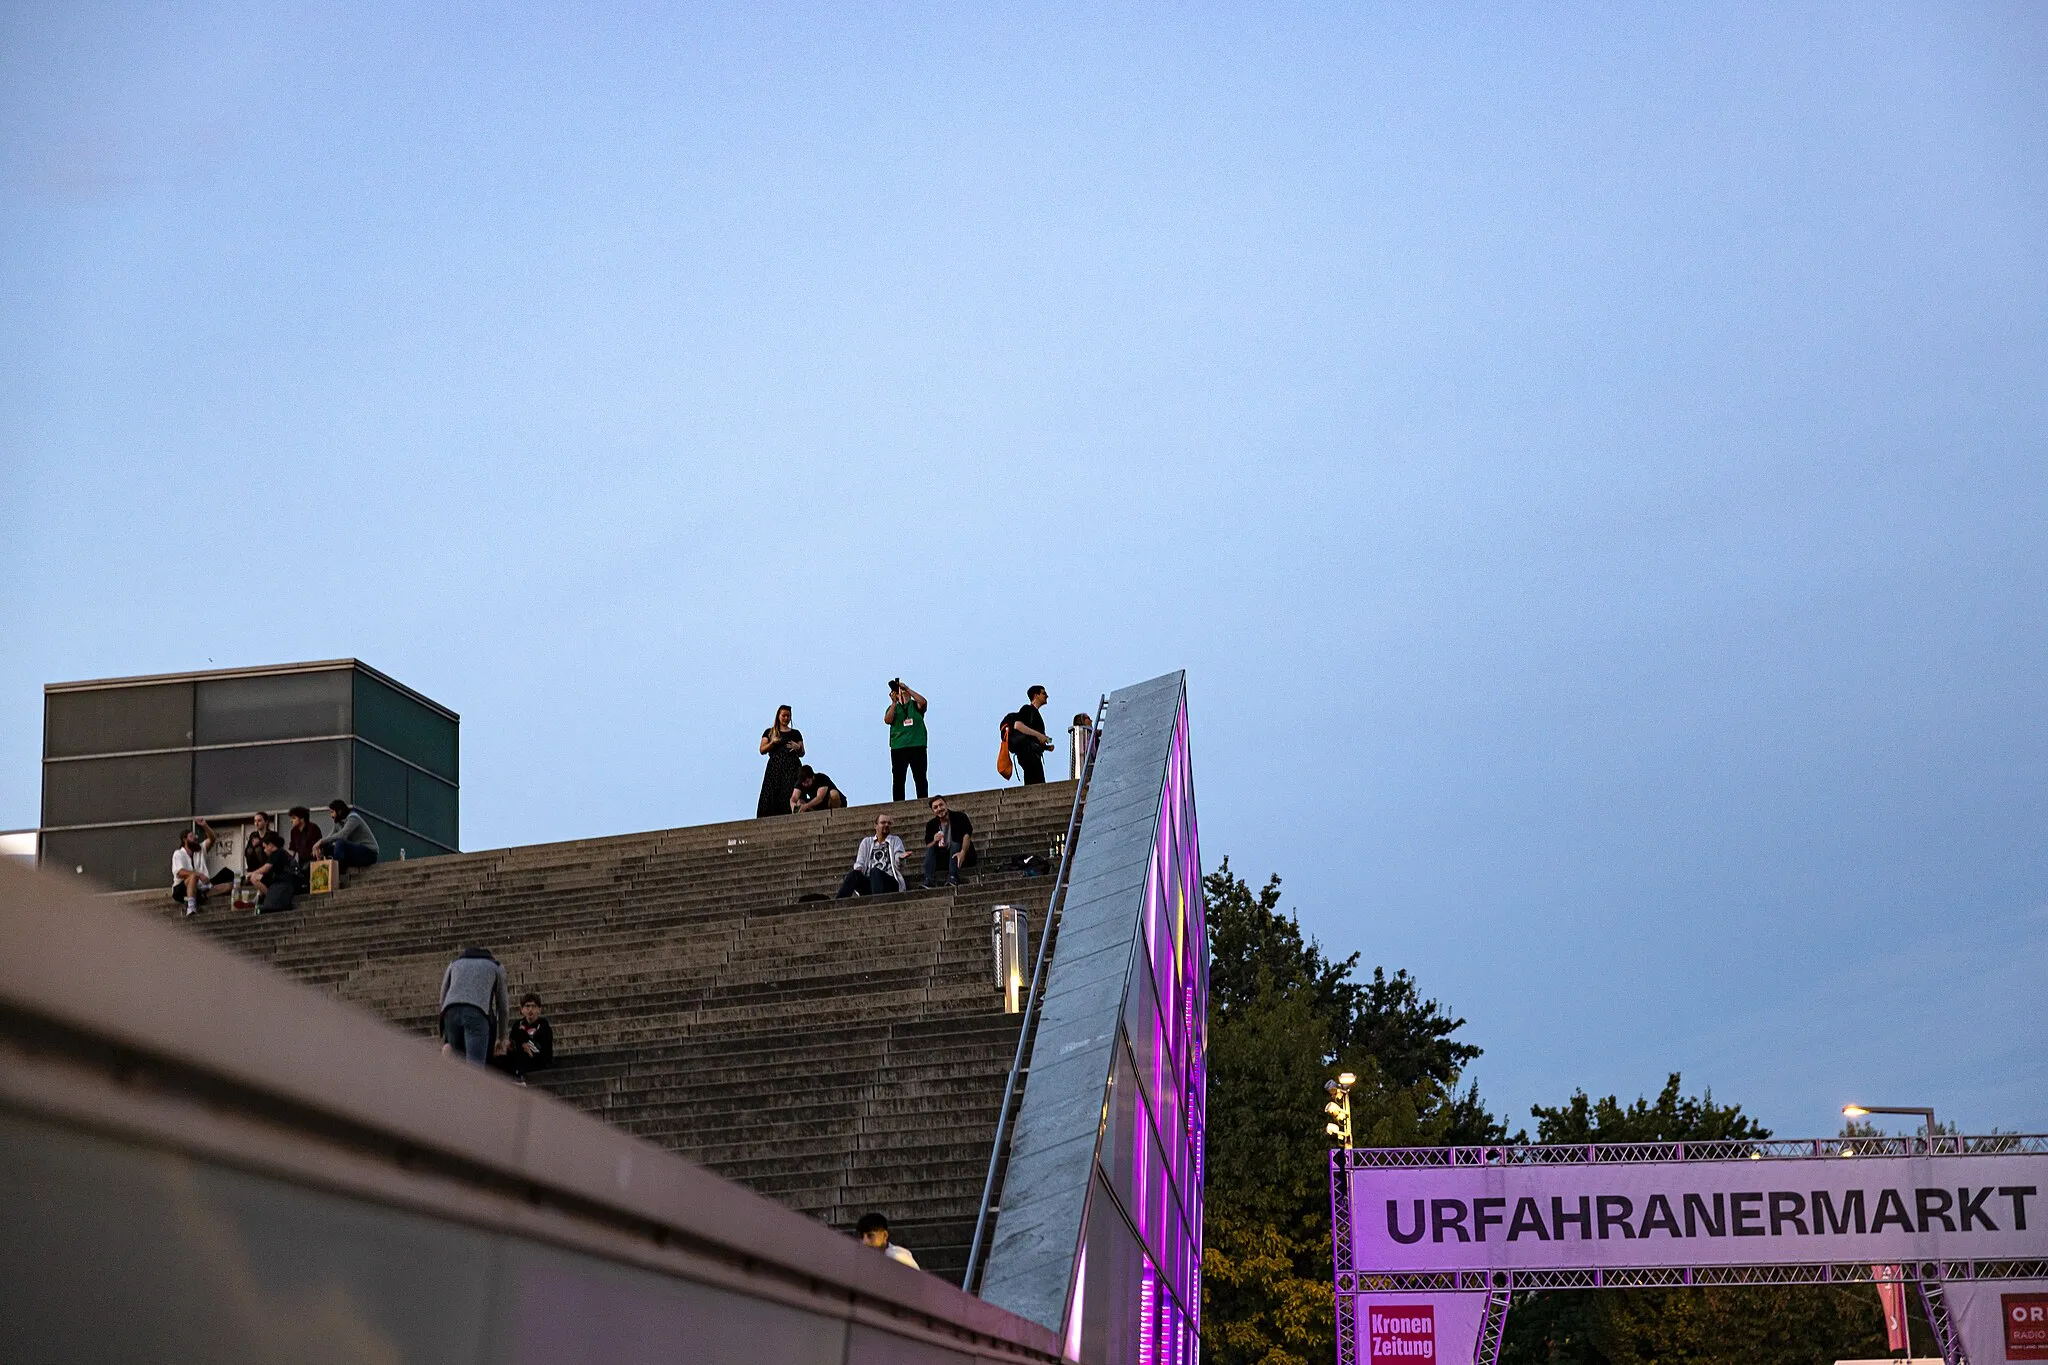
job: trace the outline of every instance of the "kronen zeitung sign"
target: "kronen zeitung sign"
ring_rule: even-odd
[[[2039,1194],[2048,1181],[2048,1155],[1970,1155],[1558,1164],[1380,1167],[1349,1170],[1353,1266],[1371,1272],[1744,1265],[1849,1261],[2010,1260],[2048,1256],[2048,1215]]]

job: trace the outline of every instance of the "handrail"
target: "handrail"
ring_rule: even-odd
[[[1072,863],[1076,830],[1098,752],[1107,703],[1106,693],[1100,699],[1081,776],[1078,782],[1063,843],[1060,865],[1048,904],[1015,1053],[1007,1078],[962,1286],[969,1292],[976,1293],[986,1251],[984,1242],[1015,1093],[1027,1050],[1031,1045],[1043,974]]]

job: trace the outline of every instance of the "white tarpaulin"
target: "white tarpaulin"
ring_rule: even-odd
[[[2003,1365],[2007,1362],[2048,1362],[2048,1281],[1983,1280],[1979,1281],[1951,1281],[1944,1287],[1949,1313],[1973,1365]]]
[[[1768,1157],[1757,1159],[1359,1168],[1349,1171],[1353,1266],[1363,1272],[1742,1265],[1830,1262],[1892,1263],[1937,1260],[2013,1260],[2048,1257],[2048,1213],[2039,1196],[2048,1185],[2048,1153],[1895,1157]]]

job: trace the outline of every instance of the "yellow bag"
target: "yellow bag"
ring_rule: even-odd
[[[309,894],[329,894],[340,888],[340,870],[338,862],[332,859],[320,859],[312,862],[309,867]]]

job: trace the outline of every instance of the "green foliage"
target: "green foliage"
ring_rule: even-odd
[[[1355,981],[1356,955],[1333,962],[1281,907],[1278,878],[1256,891],[1231,872],[1227,861],[1205,880],[1211,949],[1204,1287],[1205,1357],[1222,1365],[1327,1362],[1334,1356],[1333,1283],[1329,1220],[1329,1141],[1324,1134],[1324,1081],[1344,1069],[1358,1074],[1352,1097],[1355,1140],[1364,1146],[1500,1140],[1502,1127],[1480,1102],[1476,1088],[1456,1092],[1457,1073],[1480,1049],[1451,1039],[1465,1021],[1450,1017],[1403,972]]]
[[[1640,1097],[1625,1109],[1614,1095],[1592,1102],[1583,1091],[1575,1091],[1566,1105],[1553,1108],[1534,1105],[1531,1115],[1538,1120],[1538,1142],[1546,1144],[1588,1142],[1658,1142],[1769,1138],[1771,1132],[1740,1112],[1740,1105],[1717,1106],[1709,1089],[1699,1099],[1680,1095],[1681,1074],[1672,1072],[1654,1104]]]

